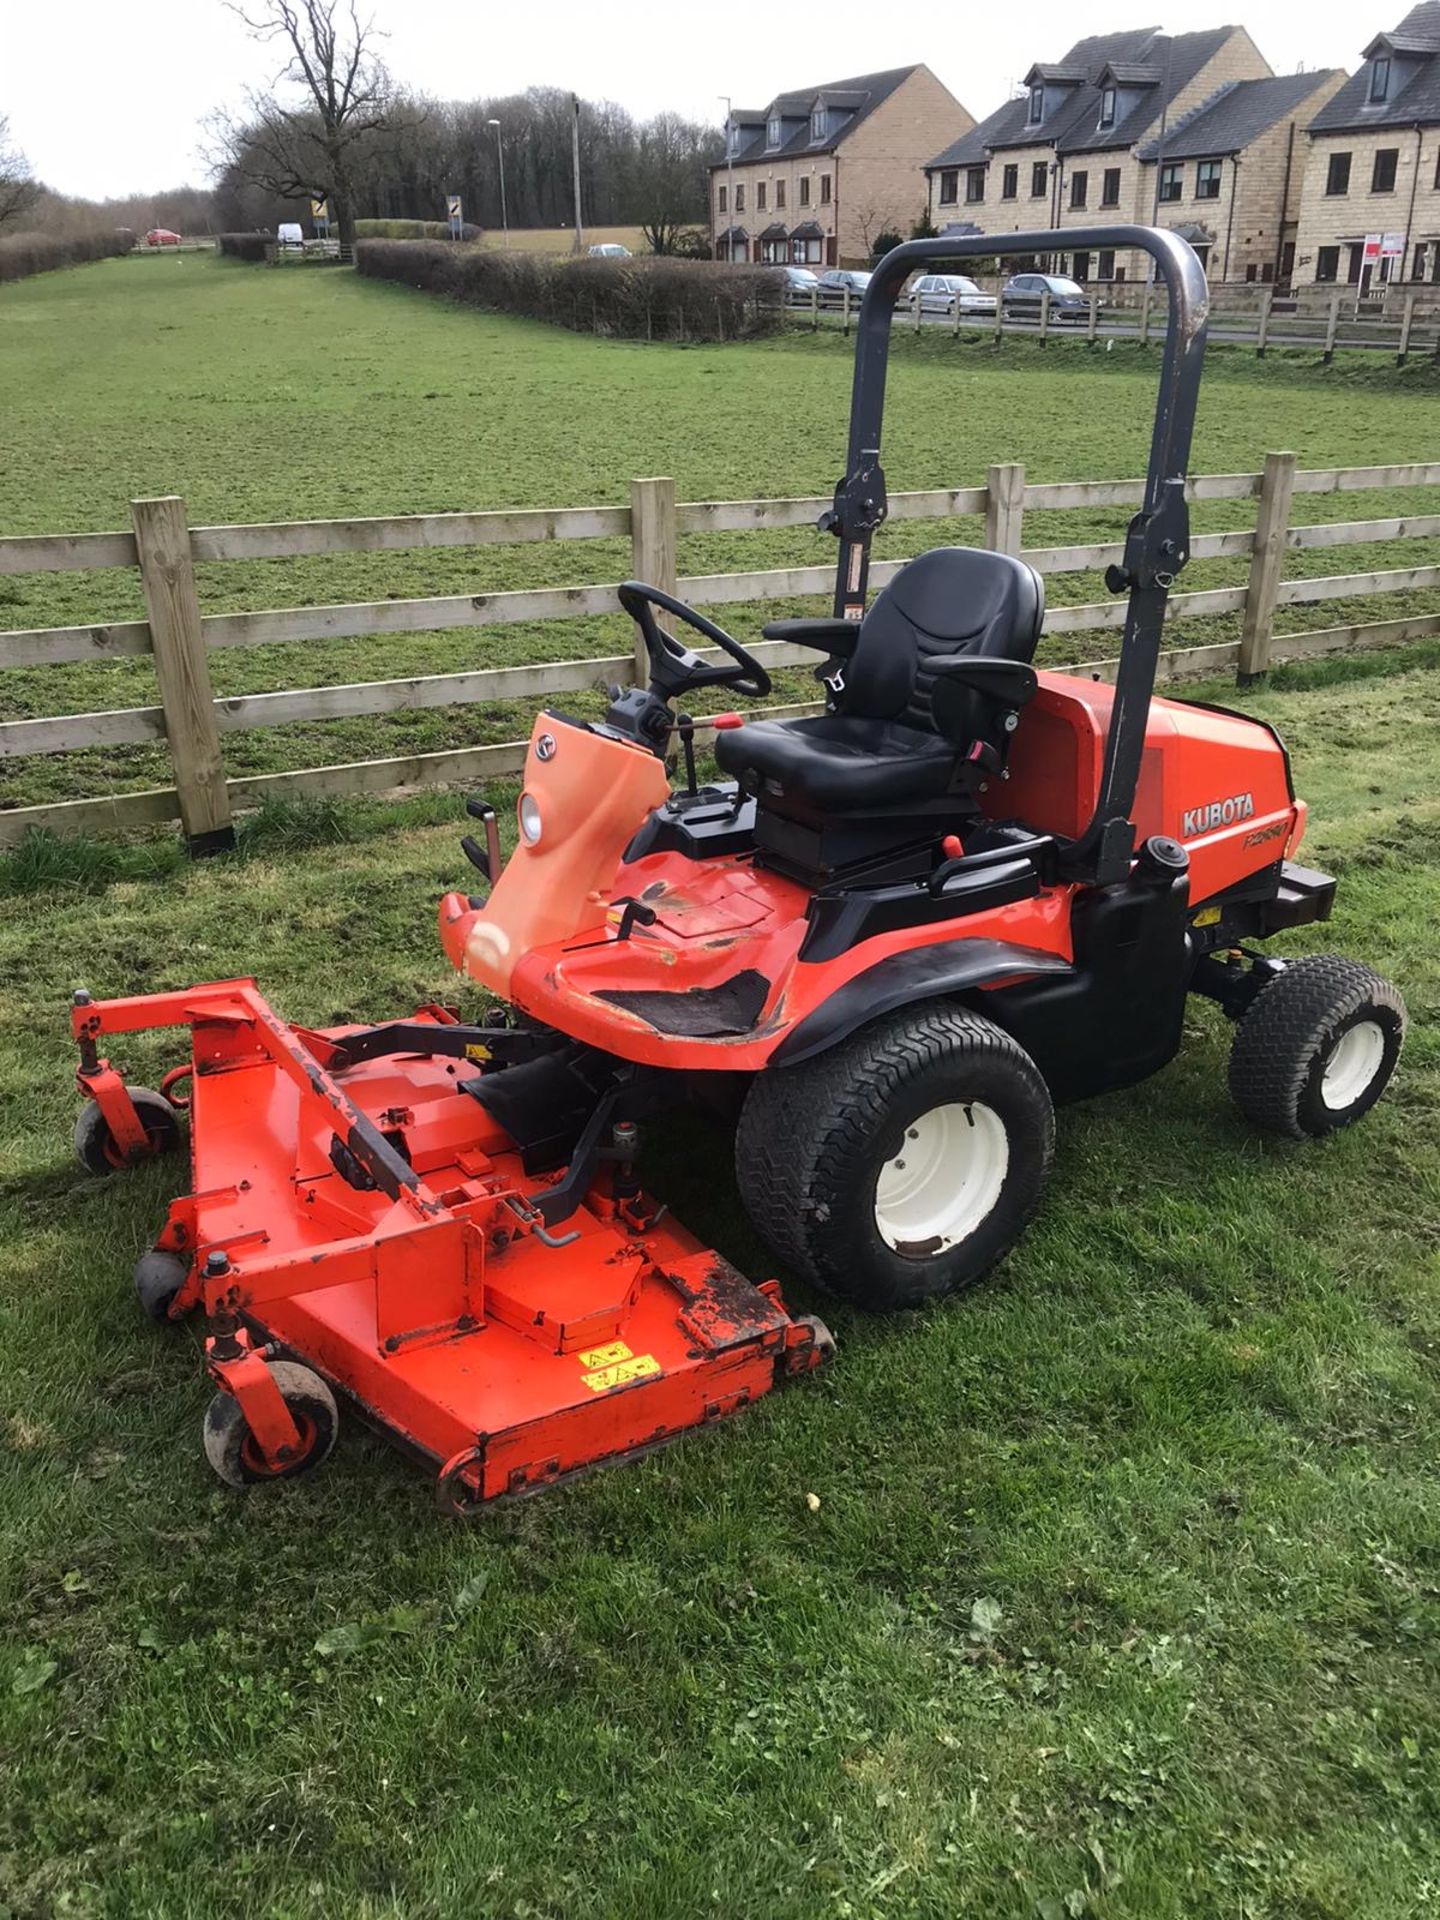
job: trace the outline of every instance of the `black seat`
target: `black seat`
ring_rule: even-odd
[[[777,623],[765,633],[819,647],[833,655],[825,674],[832,712],[787,722],[764,721],[717,733],[714,749],[720,766],[759,796],[761,806],[798,819],[919,808],[928,813],[939,800],[968,793],[1002,764],[1008,739],[1006,720],[1033,690],[1033,677],[1023,671],[1032,659],[1044,616],[1043,582],[1034,570],[1011,555],[953,546],[931,550],[905,565],[873,603],[857,630],[837,621]],[[967,683],[959,661],[1020,662],[1016,674],[995,670],[993,691],[977,672]]]

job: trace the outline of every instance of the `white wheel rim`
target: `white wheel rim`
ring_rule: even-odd
[[[938,1106],[909,1123],[899,1152],[880,1168],[874,1200],[875,1223],[883,1241],[893,1250],[914,1258],[935,1258],[971,1236],[995,1207],[1006,1179],[1009,1159],[1008,1134],[999,1114],[980,1102]]]
[[[1321,1086],[1321,1098],[1330,1111],[1341,1111],[1350,1107],[1368,1090],[1382,1066],[1385,1052],[1385,1034],[1377,1021],[1360,1021],[1340,1036],[1326,1061]]]

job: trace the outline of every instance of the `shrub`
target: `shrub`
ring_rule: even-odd
[[[217,241],[218,250],[223,255],[248,262],[263,263],[267,256],[267,249],[274,245],[273,237],[262,231],[257,232],[225,233],[219,235]]]
[[[903,236],[896,231],[886,230],[876,236],[872,245],[871,256],[873,262],[877,263],[889,252],[903,243]]]
[[[777,294],[782,278],[775,269],[661,257],[618,259],[549,256],[525,252],[495,253],[431,242],[372,240],[356,246],[358,271],[479,306],[621,338],[709,341],[736,339],[769,331],[779,324]]]
[[[421,239],[448,240],[450,236],[449,224],[444,221],[404,218],[382,219],[357,219],[354,227],[356,239]],[[461,225],[460,240],[467,242],[477,241],[483,237],[483,228],[467,222]]]
[[[62,236],[35,231],[0,238],[0,283],[104,258],[121,256],[133,250],[134,238],[130,233],[112,229]]]

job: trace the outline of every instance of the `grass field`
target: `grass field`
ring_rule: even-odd
[[[186,866],[167,839],[62,858],[42,848],[0,864],[0,1909],[1,1913],[671,1920],[831,1916],[861,1920],[1413,1920],[1440,1903],[1440,1306],[1440,647],[1281,673],[1265,692],[1210,691],[1282,725],[1314,817],[1308,856],[1341,875],[1336,921],[1285,945],[1353,952],[1401,983],[1414,1025],[1395,1091],[1356,1132],[1298,1150],[1249,1133],[1225,1100],[1225,1022],[1197,1005],[1181,1058],[1148,1086],[1065,1112],[1047,1208],[1000,1276],[972,1298],[899,1322],[869,1322],[793,1288],[839,1335],[833,1369],[666,1453],[460,1528],[434,1518],[423,1478],[352,1422],[323,1474],[238,1500],[217,1488],[198,1446],[206,1393],[193,1340],[141,1321],[127,1279],[184,1175],[173,1162],[105,1183],[75,1169],[65,996],[78,979],[103,994],[254,971],[292,1019],[372,1018],[454,990],[434,940],[433,901],[462,872],[451,799],[262,816],[236,858]],[[814,490],[834,478],[845,363],[835,347],[786,342],[745,353],[618,349],[463,314],[329,274],[274,276],[185,260],[167,299],[124,262],[21,287],[0,299],[0,371],[19,456],[0,467],[4,529],[120,525],[129,493],[178,488],[201,520],[621,498],[630,472],[674,470],[683,496]],[[1138,468],[1137,370],[917,355],[899,365],[893,485],[975,479],[1002,452],[1050,477]],[[1421,385],[1244,374],[1221,361],[1209,390],[1198,465],[1232,470],[1287,442],[1308,462],[1424,457],[1433,398]],[[328,562],[236,570],[205,588],[263,604],[482,576],[576,557],[529,552]],[[754,1275],[772,1270],[734,1205],[727,1137],[695,1121],[651,1144],[650,1176],[684,1219]],[[75,582],[24,580],[18,625],[52,618]],[[148,1080],[168,1055],[144,1036],[122,1058]],[[316,677],[358,678],[349,642]],[[425,660],[477,638],[413,643]],[[771,444],[752,424],[774,402]]]
[[[828,493],[842,463],[850,361],[846,341],[803,333],[748,347],[653,347],[603,342],[468,310],[338,271],[282,275],[200,254],[173,260],[122,260],[24,282],[0,295],[0,404],[17,456],[0,469],[0,529],[41,532],[126,526],[133,495],[181,492],[195,523],[626,501],[633,475],[673,473],[681,500]],[[993,459],[1022,459],[1035,480],[1126,476],[1143,470],[1156,361],[1132,347],[1090,356],[1083,347],[960,342],[934,336],[897,340],[885,463],[893,488],[976,483]],[[1197,471],[1254,471],[1270,447],[1293,446],[1304,465],[1428,459],[1436,379],[1432,367],[1298,366],[1215,352],[1193,462]],[[228,564],[201,569],[202,604],[213,611],[623,579],[630,568],[625,542],[585,543]],[[220,651],[211,669],[220,695],[625,651],[629,625],[619,618]],[[235,775],[524,736],[529,717],[502,705],[263,729],[226,736],[227,767]],[[0,674],[0,718],[151,703],[157,698],[150,667],[141,659]],[[0,805],[167,784],[163,750],[135,748],[4,762]],[[143,616],[138,579],[115,571],[0,580],[0,624],[21,627]],[[805,530],[687,538],[682,573],[827,561],[833,542]],[[1291,568],[1334,572],[1440,559],[1440,541],[1293,554]],[[1296,513],[1313,519],[1435,511],[1425,494],[1301,498]],[[1072,544],[1119,533],[1123,512],[1029,516],[1027,539]],[[896,554],[976,533],[966,522],[908,522],[882,533],[877,552]],[[1362,604],[1288,610],[1290,628],[1366,617]],[[1187,570],[1187,586],[1243,581],[1245,561],[1210,561]],[[1098,577],[1072,574],[1049,582],[1054,602],[1103,598]],[[1200,528],[1244,524],[1243,503],[1222,503],[1196,515]],[[1195,641],[1234,637],[1232,619],[1175,629]],[[741,636],[788,608],[734,610]],[[1050,658],[1076,659],[1075,640],[1055,640]],[[1401,612],[1394,600],[1371,604],[1371,618]]]

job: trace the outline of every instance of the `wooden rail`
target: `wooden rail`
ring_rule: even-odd
[[[227,779],[223,767],[224,736],[250,727],[553,697],[592,689],[632,673],[638,653],[222,696],[210,689],[209,660],[214,649],[614,614],[615,582],[205,615],[200,608],[194,564],[329,554],[629,538],[631,570],[703,607],[824,596],[833,580],[830,563],[688,577],[677,574],[677,542],[684,535],[789,528],[814,524],[829,498],[676,503],[672,480],[636,480],[629,505],[526,509],[189,528],[179,499],[134,502],[132,531],[0,537],[0,576],[137,567],[149,618],[0,632],[0,669],[153,655],[160,704],[0,722],[0,758],[167,743],[174,771],[173,786],[0,810],[0,845],[14,844],[28,831],[133,827],[178,818],[197,852],[227,844],[234,810],[275,794],[381,791],[515,773],[524,761],[523,740]],[[1276,660],[1399,643],[1440,631],[1440,617],[1426,613],[1274,636],[1278,609],[1440,588],[1440,564],[1283,579],[1285,554],[1440,536],[1440,513],[1292,525],[1294,497],[1440,486],[1440,463],[1297,470],[1293,454],[1272,454],[1261,473],[1194,476],[1186,489],[1192,501],[1254,501],[1256,526],[1193,536],[1193,559],[1249,559],[1247,584],[1174,593],[1167,616],[1174,621],[1239,614],[1241,639],[1168,651],[1159,663],[1162,680],[1235,670],[1242,683],[1262,676]],[[1099,572],[1122,557],[1121,541],[1025,547],[1026,513],[1138,506],[1143,494],[1138,479],[1026,484],[1023,467],[992,466],[985,486],[896,493],[889,502],[893,523],[983,515],[987,546],[1019,555],[1045,575]],[[1099,633],[1123,626],[1125,602],[1115,598],[1051,608],[1046,635]],[[771,668],[814,666],[812,651],[764,640],[752,649]],[[905,562],[887,558],[872,566],[872,586],[881,587]],[[1108,679],[1115,663],[1101,659],[1071,669]]]

